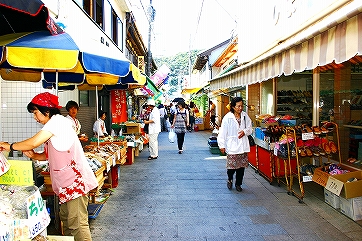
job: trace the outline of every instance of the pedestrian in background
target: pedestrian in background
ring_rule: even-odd
[[[149,142],[149,147],[150,155],[148,158],[148,160],[158,159],[158,136],[161,131],[160,118],[160,113],[158,108],[155,108],[156,105],[154,100],[150,98],[147,102],[147,108],[148,108],[150,112],[149,119],[144,121],[145,124],[149,124],[148,130]]]
[[[236,97],[231,100],[230,107],[230,112],[227,113],[222,120],[221,126],[217,139],[218,145],[220,149],[221,153],[227,153],[227,160],[226,165],[228,178],[227,185],[228,189],[232,189],[233,179],[234,174],[236,171],[236,177],[235,186],[237,191],[241,192],[242,190],[241,184],[242,185],[245,169],[248,165],[248,152],[250,152],[250,148],[249,141],[247,136],[252,134],[252,123],[250,118],[247,113],[243,111],[243,99],[240,97]]]
[[[159,104],[158,107],[160,114],[160,120],[161,132],[166,131],[168,131],[167,128],[166,122],[167,118],[167,114],[165,106],[163,104]]]
[[[175,104],[171,103],[170,102],[169,109],[169,114],[170,112],[169,120],[171,124],[172,125],[174,118],[175,112],[176,114],[176,109],[177,109]]]
[[[10,144],[5,142],[0,142],[0,149],[13,151],[18,150],[22,151],[28,157],[32,159],[41,161],[48,160],[51,180],[52,180],[52,188],[54,192],[59,198],[60,207],[59,212],[59,217],[63,224],[64,235],[69,236],[74,236],[75,241],[92,240],[89,228],[87,206],[88,208],[88,192],[98,186],[98,182],[86,159],[82,146],[74,130],[70,121],[60,113],[60,109],[58,97],[47,92],[36,95],[27,106],[28,112],[33,114],[36,121],[44,125],[42,129],[31,138],[18,142]],[[44,152],[39,153],[32,150],[44,144]]]
[[[189,120],[190,126],[189,131],[191,132],[194,128],[195,123],[196,113],[198,113],[198,109],[194,103],[194,102],[191,101],[189,107]]]
[[[174,130],[177,136],[178,151],[179,155],[183,153],[183,147],[185,135],[186,131],[187,133],[187,128],[189,125],[189,113],[184,102],[178,102],[177,105],[176,113],[174,115],[173,123],[171,127],[172,128],[174,128]]]
[[[208,113],[210,116],[210,122],[213,128],[214,129],[218,129],[219,127],[217,123],[216,122],[216,106],[210,99],[209,103],[210,107],[208,111]]]
[[[106,137],[108,136],[108,132],[107,132],[104,120],[106,119],[107,112],[103,111],[100,111],[99,116],[99,117],[95,122],[93,126],[93,131],[95,136],[98,137]]]
[[[80,122],[77,118],[77,114],[79,110],[79,106],[78,103],[72,100],[71,100],[67,102],[66,107],[65,107],[68,113],[68,114],[66,117],[71,120],[73,129],[74,129],[79,139],[79,140],[84,142],[88,141],[88,137],[84,134],[82,136],[80,132],[81,130],[81,126]]]

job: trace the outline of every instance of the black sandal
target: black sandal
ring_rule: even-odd
[[[149,156],[148,159],[149,160],[157,159],[159,157],[155,157]]]
[[[232,188],[232,181],[228,180],[227,182],[227,186],[230,191]]]

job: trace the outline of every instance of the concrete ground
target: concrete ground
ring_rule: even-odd
[[[149,153],[147,146],[136,159],[134,164],[120,167],[119,184],[107,201],[97,217],[89,221],[90,225],[93,241],[114,240],[166,240],[184,241],[197,240],[207,241],[242,240],[266,241],[281,240],[339,240],[343,241],[352,240],[362,240],[362,226],[342,214],[324,202],[323,191],[322,187],[314,183],[305,183],[306,192],[303,203],[299,203],[297,198],[287,194],[285,185],[278,186],[275,182],[271,184],[250,167],[246,171],[244,178],[243,190],[240,194],[235,189],[227,190],[226,181],[225,157],[210,153],[207,143],[211,131],[200,131],[186,134],[183,154],[178,154],[177,143],[169,143],[167,131],[159,134],[159,157],[155,160],[147,160]]]

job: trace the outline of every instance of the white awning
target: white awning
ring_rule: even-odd
[[[333,17],[329,17],[309,27],[281,43],[249,63],[227,73],[220,77],[210,80],[210,90],[213,91],[220,89],[239,86],[244,86],[264,81],[282,75],[290,75],[293,73],[301,72],[308,70],[334,62],[338,64],[346,61],[357,55],[362,55],[362,12],[362,6],[343,14],[340,13]]]

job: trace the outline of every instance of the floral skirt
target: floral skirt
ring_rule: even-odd
[[[242,167],[248,167],[249,162],[248,161],[248,153],[243,153],[241,154],[227,154],[227,158],[226,167],[228,169],[238,169]]]

